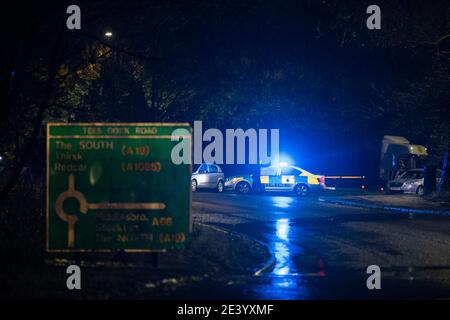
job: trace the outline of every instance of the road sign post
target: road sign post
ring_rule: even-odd
[[[175,165],[171,160],[171,150],[178,141],[172,141],[172,132],[177,129],[185,129],[186,134],[177,138],[191,139],[191,130],[189,124],[153,123],[48,123],[47,128],[47,248],[48,252],[74,252],[124,250],[130,252],[160,251],[184,248],[189,239],[191,227],[190,204],[190,182],[191,168],[190,164]]]

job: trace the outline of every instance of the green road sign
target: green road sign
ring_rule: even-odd
[[[171,160],[172,147],[179,142],[170,140],[175,129],[185,129],[186,134],[177,137],[191,141],[190,124],[153,123],[48,123],[47,130],[47,251],[52,252],[79,251],[107,251],[121,249],[129,251],[159,251],[169,249],[184,248],[189,238],[191,227],[190,202],[190,187],[191,165],[186,164],[175,165]]]

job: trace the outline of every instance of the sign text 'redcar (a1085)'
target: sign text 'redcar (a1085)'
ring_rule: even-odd
[[[47,131],[47,250],[51,252],[66,251],[105,251],[121,249],[132,251],[146,251],[184,248],[189,238],[191,227],[190,204],[190,182],[191,168],[189,164],[174,165],[171,159],[171,150],[177,142],[171,140],[172,132],[177,129],[186,129],[187,135],[182,137],[191,139],[191,129],[189,124],[161,123],[48,123]]]

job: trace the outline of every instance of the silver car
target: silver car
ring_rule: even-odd
[[[197,170],[192,174],[191,179],[191,189],[194,193],[198,189],[214,189],[219,193],[223,192],[224,188],[224,174],[219,166],[215,164],[201,164]]]
[[[424,191],[424,169],[412,169],[414,170],[409,170],[398,176],[396,179],[392,180],[387,183],[387,191],[391,193],[399,192],[402,193],[414,193],[419,195],[423,195]]]
[[[392,180],[387,183],[387,191],[390,193],[394,193],[398,192],[403,193],[414,193],[420,195],[424,195],[424,169],[411,169],[398,176],[396,179]],[[436,172],[436,189],[441,181],[442,170],[438,169]]]

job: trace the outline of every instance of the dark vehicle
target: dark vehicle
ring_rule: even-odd
[[[380,169],[380,178],[383,185],[385,184],[389,181],[397,178],[408,170],[421,169],[423,168],[428,158],[427,148],[421,145],[417,145],[411,144],[408,140],[403,137],[397,136],[389,136],[387,135],[383,137],[381,150]]]

